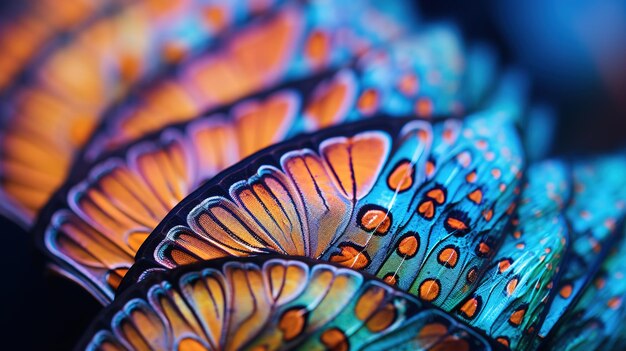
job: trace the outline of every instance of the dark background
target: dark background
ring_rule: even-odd
[[[482,40],[490,43],[497,49],[504,64],[514,63],[526,70],[534,81],[533,94],[536,100],[550,102],[559,114],[553,154],[576,154],[600,151],[623,146],[626,136],[626,42],[611,51],[608,55],[613,58],[612,63],[600,65],[582,45],[577,45],[566,30],[569,22],[576,21],[589,10],[579,5],[574,10],[557,7],[557,0],[527,1],[521,8],[510,1],[494,2],[484,1],[458,2],[454,1],[428,0],[419,3],[421,16],[430,21],[446,20],[457,22],[467,40]],[[76,285],[45,270],[44,258],[34,247],[31,237],[6,219],[0,217],[0,233],[5,271],[2,275],[0,318],[4,349],[13,342],[22,349],[70,349],[100,308],[99,304]],[[605,40],[607,35],[592,24],[581,25],[592,33],[577,35],[597,35]],[[11,1],[0,1],[0,11],[11,7]],[[611,71],[609,84],[602,72]],[[623,31],[617,36],[625,40]]]

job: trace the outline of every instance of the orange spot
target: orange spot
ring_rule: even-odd
[[[426,193],[426,196],[434,200],[439,204],[443,204],[445,200],[445,194],[443,190],[438,188],[436,188],[431,190]]]
[[[379,97],[378,92],[374,89],[367,89],[362,93],[357,102],[357,107],[362,114],[366,115],[370,115],[376,111],[378,105]]]
[[[324,346],[326,346],[327,350],[338,351],[349,351],[349,344],[346,336],[340,329],[336,328],[332,328],[323,332],[320,337],[320,340]]]
[[[218,31],[225,27],[227,23],[227,16],[224,9],[218,6],[207,6],[202,12],[203,18],[206,24],[208,24],[210,28],[214,29]]]
[[[413,74],[407,74],[402,77],[401,78],[398,84],[398,87],[401,92],[406,95],[409,96],[416,94],[418,90],[418,82],[417,77]]]
[[[385,296],[385,290],[377,286],[373,286],[369,288],[359,297],[355,307],[355,314],[358,319],[363,320],[367,319],[377,310],[379,305],[383,300]]]
[[[401,192],[407,190],[412,186],[413,182],[414,169],[410,161],[402,161],[396,166],[389,176],[387,181],[389,188],[395,191]]]
[[[593,238],[589,238],[589,242],[592,247],[592,249],[595,253],[599,253],[600,252],[602,247],[598,241]]]
[[[504,337],[500,337],[496,338],[496,341],[501,344],[508,348],[509,346],[510,348],[510,343],[508,339]]]
[[[479,189],[477,189],[468,195],[468,197],[469,199],[476,204],[480,204],[482,200],[483,196],[483,194],[481,190]]]
[[[509,319],[509,322],[514,326],[519,326],[522,322],[526,312],[526,308],[524,307],[519,309],[512,313]]]
[[[467,174],[466,179],[466,181],[470,183],[474,183],[476,181],[477,177],[476,172],[474,171]]]
[[[511,260],[509,259],[502,259],[498,264],[499,272],[502,273],[503,273],[510,268],[511,262]]]
[[[417,135],[420,141],[425,142],[429,140],[430,135],[431,134],[426,131],[422,129],[420,129],[417,131]]]
[[[359,270],[364,268],[369,265],[369,259],[366,255],[366,253],[363,253],[358,249],[348,244],[339,244],[340,252],[335,254],[331,255],[330,260],[332,262],[340,264],[344,266]]]
[[[393,274],[387,274],[383,279],[384,282],[390,285],[395,286],[397,283],[397,279],[395,275]]]
[[[521,238],[522,233],[520,233],[522,232],[518,230],[513,233],[514,238],[518,239]]]
[[[512,204],[507,208],[506,212],[508,215],[512,215],[515,210],[516,206],[516,204],[512,203],[514,204]]]
[[[428,200],[420,204],[418,208],[418,213],[423,217],[427,219],[432,219],[434,215],[434,205],[432,201]]]
[[[525,248],[525,244],[523,243],[518,243],[517,245],[516,243],[516,248],[522,250]]]
[[[483,255],[486,255],[490,253],[490,248],[486,243],[482,242],[478,244],[478,252]]]
[[[417,100],[415,107],[415,111],[418,117],[431,117],[433,112],[434,108],[433,104],[431,100],[427,98],[421,98]]]
[[[501,171],[499,169],[495,168],[491,170],[491,172],[492,176],[496,179],[499,179],[501,176]]]
[[[321,31],[317,30],[310,35],[306,44],[305,51],[306,56],[316,65],[323,64],[326,60],[328,56],[330,49],[330,40],[327,34]]]
[[[435,171],[435,165],[431,160],[427,161],[425,167],[426,175],[427,177],[431,177],[434,173]]]
[[[607,302],[607,306],[612,309],[614,310],[618,309],[621,305],[622,301],[622,299],[618,297],[613,297]]]
[[[566,299],[570,297],[572,292],[572,288],[571,284],[566,284],[560,289],[559,294],[562,298]]]
[[[429,302],[435,300],[439,296],[441,287],[439,282],[434,279],[425,279],[421,284],[419,288],[419,295],[421,299]]]
[[[416,253],[419,247],[419,242],[418,238],[414,235],[410,235],[405,237],[399,242],[397,250],[400,255],[409,258],[413,257]]]
[[[386,235],[391,225],[391,220],[389,216],[386,211],[376,209],[372,209],[365,212],[361,218],[360,224],[363,228],[368,231],[375,231],[376,234],[381,235]]]
[[[447,267],[454,268],[456,265],[458,261],[459,254],[457,250],[455,248],[451,247],[446,247],[448,248],[445,248],[439,253],[438,258],[439,263]]]
[[[606,282],[604,278],[600,277],[595,280],[594,285],[595,285],[597,289],[603,289],[605,285]]]
[[[474,318],[479,307],[480,302],[477,298],[473,297],[466,301],[460,309],[461,315],[466,318],[470,319]]]
[[[387,303],[383,308],[379,310],[367,321],[366,325],[369,330],[375,333],[381,332],[391,326],[395,320],[397,312],[395,306],[391,303]]]
[[[120,69],[120,73],[123,80],[127,82],[131,82],[135,81],[139,77],[141,70],[142,65],[140,59],[133,55],[127,54],[121,56],[119,60]]]
[[[468,228],[468,226],[461,220],[451,217],[449,217],[446,221],[447,225],[451,228],[455,230],[461,231],[469,229]]]
[[[302,333],[304,329],[306,322],[303,312],[301,308],[292,308],[283,313],[280,319],[278,326],[279,330],[283,333],[283,338],[288,341],[293,339]]]
[[[165,62],[169,64],[176,63],[183,59],[187,52],[187,50],[185,46],[179,43],[175,42],[169,42],[164,45],[162,52],[162,56]]]
[[[483,212],[483,217],[486,221],[490,221],[492,219],[493,215],[493,210],[490,209]]]
[[[518,280],[517,278],[513,278],[507,283],[506,287],[506,291],[509,296],[511,296],[515,290],[517,286],[518,282]]]

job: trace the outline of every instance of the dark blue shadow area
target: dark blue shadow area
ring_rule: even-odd
[[[43,257],[35,248],[30,235],[6,219],[0,216],[0,234],[2,238],[4,271],[0,291],[2,304],[0,316],[0,330],[2,330],[3,350],[67,350],[72,349],[76,341],[99,310],[101,306],[78,286],[46,270]]]

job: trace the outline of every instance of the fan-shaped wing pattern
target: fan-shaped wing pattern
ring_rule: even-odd
[[[484,338],[431,305],[420,302],[410,295],[350,269],[322,263],[290,258],[233,260],[220,263],[208,262],[143,282],[106,309],[84,337],[81,348],[92,350],[128,350],[151,349],[194,350],[326,350],[404,350],[408,348],[415,350],[490,350],[490,346]]]

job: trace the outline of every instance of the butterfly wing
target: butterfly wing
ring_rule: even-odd
[[[24,1],[16,6],[16,10],[3,12],[3,17],[0,26],[0,45],[3,49],[4,54],[0,62],[0,92],[6,93],[12,86],[19,84],[20,76],[24,74],[52,47],[58,42],[61,36],[71,33],[110,10],[116,10],[125,4],[125,0],[107,0],[103,1],[79,0],[72,0],[61,3],[48,0],[39,0],[37,1]]]
[[[526,173],[527,181],[521,195],[520,205],[512,227],[507,231],[504,240],[472,294],[455,308],[455,314],[468,323],[485,332],[499,342],[512,349],[527,349],[538,332],[538,328],[545,314],[547,304],[554,291],[553,283],[558,279],[558,272],[562,267],[569,238],[568,228],[563,211],[569,200],[571,189],[570,169],[564,161],[544,161],[530,166]]]
[[[626,197],[624,179],[623,175],[626,170],[626,159],[620,155],[609,155],[590,160],[576,162],[573,166],[573,174],[574,192],[571,203],[566,210],[566,218],[569,222],[571,227],[571,247],[566,254],[567,263],[563,268],[562,276],[556,288],[558,292],[551,303],[546,318],[541,327],[539,335],[543,337],[547,336],[564,313],[571,308],[594,276],[619,232],[616,228],[624,213],[624,201]]]
[[[622,239],[620,244],[614,247],[609,257],[604,261],[599,270],[593,278],[592,283],[582,292],[579,300],[563,316],[554,333],[546,343],[547,347],[552,349],[573,350],[606,349],[620,349],[624,344],[624,330],[621,323],[626,315],[623,302],[626,297],[626,286],[623,278],[625,263],[626,247]]]
[[[376,121],[391,126],[391,130],[378,124],[368,128],[367,123],[338,129],[268,149],[231,169],[220,179],[207,183],[191,195],[165,218],[137,255],[138,259],[154,260],[154,264],[171,267],[224,254],[243,256],[271,252],[320,258],[374,273],[383,278],[396,271],[404,261],[393,260],[398,251],[404,256],[413,257],[419,250],[430,251],[458,232],[457,240],[476,240],[462,247],[484,248],[485,232],[492,234],[494,242],[510,214],[514,190],[519,178],[523,158],[512,120],[501,109],[473,116],[462,122],[448,120],[432,124],[424,121]],[[414,273],[399,286],[419,286],[433,278],[416,279],[420,273],[427,274],[431,259],[422,254],[417,260],[407,262],[401,267]],[[475,224],[457,208],[446,208],[447,197],[452,205],[464,200],[472,201],[479,225]],[[437,221],[446,234],[433,230],[440,236],[430,242],[423,228],[431,229],[436,206],[441,206],[443,217]],[[488,255],[467,254],[469,263],[486,264]],[[448,297],[448,290],[437,303],[457,304],[463,296]],[[445,287],[455,292],[456,278],[449,276],[434,277],[449,284]],[[445,179],[457,186],[449,191],[437,186],[435,179]],[[477,201],[471,194],[479,184],[486,195]],[[474,266],[459,259],[458,268],[469,270]],[[494,176],[503,182],[489,188],[488,183]],[[500,123],[501,128],[486,128]],[[430,200],[430,207],[422,204]]]
[[[508,95],[501,92],[495,95],[498,101],[489,102],[493,107],[467,118],[457,131],[444,129],[438,137],[433,138],[433,152],[426,164],[428,176],[414,187],[410,207],[406,208],[400,207],[397,212],[401,217],[396,220],[395,235],[383,245],[373,247],[372,253],[385,260],[374,272],[379,277],[447,310],[451,309],[469,294],[476,283],[476,279],[467,277],[479,277],[500,243],[502,230],[509,221],[514,209],[515,194],[523,166],[523,154],[514,125],[517,117],[516,104],[512,110],[498,100],[509,100]],[[377,193],[371,193],[372,201],[384,201],[387,196]],[[505,79],[501,89],[508,90],[512,81]],[[392,207],[390,213],[396,214]]]
[[[211,42],[218,33],[247,21],[254,13],[246,1],[233,1],[225,2],[194,0],[190,1],[172,1],[159,5],[155,2],[134,1],[92,21],[58,45],[40,60],[26,79],[11,92],[2,125],[1,190],[3,211],[16,218],[26,227],[32,225],[34,217],[67,174],[75,153],[85,144],[105,110],[134,85],[157,74],[162,68],[173,63],[172,59],[181,59]],[[204,16],[205,11],[220,14],[220,23],[215,23],[212,16]],[[50,6],[60,9],[71,7],[74,2],[57,5]],[[266,12],[261,6],[258,11]]]
[[[488,350],[492,348],[484,338],[463,324],[455,321],[437,309],[383,283],[352,270],[328,264],[284,257],[258,260],[230,260],[219,262],[207,262],[166,274],[156,275],[151,279],[140,283],[104,311],[83,338],[81,348],[98,350],[103,349],[181,349],[194,348],[214,350],[235,350],[326,349],[343,350],[354,349],[375,350],[383,348],[393,350],[399,349],[436,350],[445,347],[463,350]]]
[[[44,248],[68,270],[78,271],[70,274],[77,275],[95,288],[89,289],[105,301],[111,299],[113,291],[133,261],[134,254],[162,217],[197,186],[200,182],[250,152],[250,148],[258,148],[281,139],[290,127],[296,112],[300,109],[298,96],[282,91],[263,99],[247,101],[232,107],[230,115],[216,114],[183,126],[179,129],[169,128],[151,142],[143,141],[130,147],[122,153],[113,155],[90,167],[88,175],[82,180],[67,188],[64,194],[65,198],[59,198],[49,205],[50,211],[41,217],[37,227],[44,231]],[[257,132],[254,137],[242,137],[242,123],[251,127]],[[265,127],[269,119],[274,120],[271,131]],[[264,127],[267,133],[259,133]]]
[[[369,2],[339,2],[307,1],[287,4],[273,13],[223,38],[221,44],[189,60],[173,71],[128,98],[109,115],[91,142],[85,155],[88,159],[175,122],[187,121],[210,109],[232,103],[250,94],[267,89],[280,83],[304,78],[349,63],[368,48],[377,46],[405,32],[404,24],[396,18],[391,17]],[[356,12],[363,16],[353,16]]]
[[[225,168],[264,147],[306,131],[310,131],[349,120],[359,120],[381,112],[394,116],[403,115],[404,111],[395,105],[401,98],[395,95],[396,83],[408,72],[430,71],[433,67],[424,45],[436,42],[428,38],[430,31],[398,46],[398,54],[393,50],[377,50],[392,58],[383,62],[366,58],[353,66],[321,74],[301,81],[285,84],[209,114],[165,129],[156,136],[141,140],[121,151],[104,157],[93,164],[78,164],[65,187],[47,207],[37,224],[36,232],[43,233],[44,247],[68,275],[81,276],[92,292],[104,301],[109,300],[120,279],[133,262],[132,256],[165,214],[196,187]],[[404,69],[398,69],[409,47],[408,43],[424,52],[420,55],[412,57],[412,64]],[[364,107],[362,100],[373,90],[380,99],[377,104]],[[433,85],[429,92],[442,96],[450,93],[451,99],[460,93],[456,90],[449,92],[442,85],[438,91]],[[454,122],[447,122],[447,138],[452,140],[458,132]],[[319,242],[307,243],[323,250],[330,241],[324,239]],[[380,75],[387,77],[374,88],[371,77]],[[408,102],[415,101],[425,95],[419,94],[401,97]],[[317,220],[323,205],[310,217]],[[290,212],[299,212],[302,207],[293,207]],[[435,31],[433,39],[442,35],[440,31]],[[294,173],[300,167],[293,160]],[[185,259],[180,251],[176,251],[179,259]],[[181,234],[180,239],[190,236]],[[259,215],[258,211],[249,214]]]

